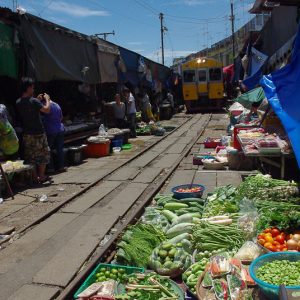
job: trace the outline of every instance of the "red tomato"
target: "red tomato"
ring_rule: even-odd
[[[280,243],[279,242],[275,240],[274,242],[273,240],[273,245],[276,246],[280,246]]]
[[[264,233],[271,233],[271,230],[272,229],[268,228],[264,230]]]
[[[267,248],[267,249],[273,252],[277,251],[276,250],[276,247],[272,245],[268,247]]]
[[[271,231],[272,236],[275,237],[279,235],[280,233],[280,232],[277,228],[273,228]]]
[[[285,240],[284,236],[283,235],[280,235],[276,236],[275,240],[281,244],[284,244]]]
[[[259,240],[260,239],[264,239],[264,234],[259,234],[261,235],[258,235],[257,239]]]

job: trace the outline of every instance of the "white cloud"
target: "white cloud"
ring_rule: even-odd
[[[49,5],[48,9],[54,11],[70,15],[76,17],[81,17],[100,16],[110,16],[109,12],[102,10],[95,10],[82,6],[77,5],[75,4],[71,4],[61,1],[56,1],[58,2],[54,2]]]

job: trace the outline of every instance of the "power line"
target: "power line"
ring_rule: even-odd
[[[156,15],[160,12],[158,11],[148,4],[142,1],[134,0],[134,2],[135,2],[141,6],[155,15]]]
[[[53,0],[49,0],[47,4],[38,12],[38,16],[42,17],[41,16],[41,14],[55,1]]]

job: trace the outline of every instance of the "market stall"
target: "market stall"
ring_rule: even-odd
[[[237,188],[230,186],[219,187],[205,199],[201,198],[206,187],[198,184],[189,184],[173,187],[172,194],[156,195],[150,206],[146,208],[140,220],[127,228],[119,238],[110,264],[99,264],[74,295],[74,299],[154,299],[168,300],[175,299],[242,299],[267,299],[272,300],[279,299],[279,286],[284,283],[282,290],[290,293],[300,291],[300,237],[298,233],[300,228],[300,198],[297,183],[273,179],[267,175],[259,174],[247,177]]]

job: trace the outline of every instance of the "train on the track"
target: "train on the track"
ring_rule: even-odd
[[[225,100],[224,93],[223,70],[222,63],[214,59],[204,57],[200,58],[197,58],[181,64],[183,96],[187,112],[193,112],[205,109],[205,110],[209,109],[222,108]]]

